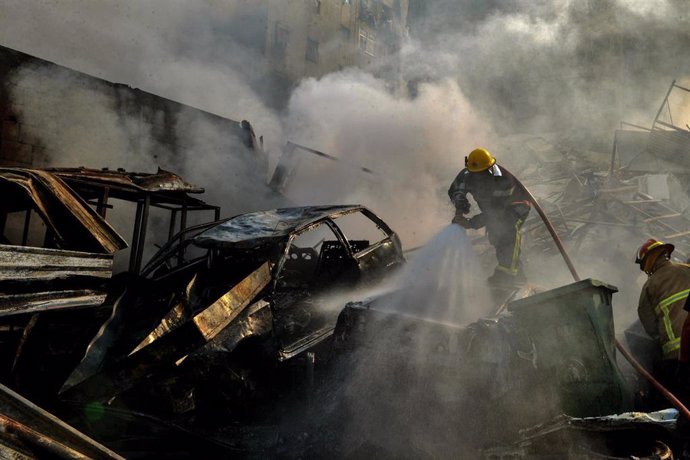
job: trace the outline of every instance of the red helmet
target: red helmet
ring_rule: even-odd
[[[640,246],[635,255],[635,263],[640,265],[641,270],[646,271],[644,266],[644,262],[646,258],[653,249],[662,248],[669,256],[675,248],[675,246],[671,244],[662,242],[654,239],[649,239]]]

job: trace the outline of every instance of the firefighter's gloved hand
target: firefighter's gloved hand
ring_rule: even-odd
[[[469,225],[470,226],[466,228],[477,229],[484,227],[485,225],[485,219],[484,214],[478,214],[469,219],[468,221]]]
[[[464,197],[455,197],[457,198],[453,199],[453,203],[456,209],[456,214],[464,215],[470,212],[470,204],[468,200]]]
[[[461,214],[460,213],[456,213],[451,223],[459,225],[464,228],[470,228],[469,225],[469,219],[468,219]]]

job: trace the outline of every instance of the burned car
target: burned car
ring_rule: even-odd
[[[106,296],[102,281],[111,277],[113,254],[127,246],[119,235],[58,177],[44,171],[18,168],[0,168],[0,191],[5,198],[0,205],[0,300],[0,317],[48,311],[100,306]]]
[[[63,389],[65,398],[107,401],[144,391],[146,397],[134,398],[139,402],[151,403],[166,392],[166,382],[170,383],[170,397],[166,410],[184,412],[197,407],[200,395],[218,405],[218,393],[230,400],[237,399],[235,393],[260,386],[248,376],[281,372],[297,361],[307,365],[307,374],[332,335],[342,305],[353,298],[356,289],[365,288],[379,281],[404,263],[400,240],[387,224],[365,207],[353,205],[288,208],[240,215],[215,224],[187,229],[187,233],[163,247],[142,272],[147,278],[138,281],[135,294],[124,294],[114,306],[113,316],[90,346],[88,352]],[[145,380],[150,385],[137,385]]]
[[[113,270],[113,256],[127,245],[117,232],[60,178],[49,172],[24,168],[0,168],[0,193],[4,197],[0,204],[0,341],[3,345],[0,355],[0,381],[10,384],[25,395],[38,397],[57,390],[99,327],[98,320],[101,305],[105,302]]]

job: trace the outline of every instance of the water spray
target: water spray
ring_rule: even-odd
[[[651,375],[618,340],[614,336],[614,342],[616,347],[631,365],[647,380],[688,420],[690,420],[690,410],[668,389]],[[560,238],[556,232],[552,224],[535,198],[522,182],[513,175],[517,184],[525,193],[544,223],[553,239],[569,269],[575,281],[580,281],[581,279],[574,266]],[[507,169],[501,166],[503,170],[512,175]]]

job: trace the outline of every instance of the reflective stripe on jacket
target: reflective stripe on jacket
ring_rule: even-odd
[[[663,324],[664,330],[664,336],[665,342],[662,341],[662,352],[664,357],[680,349],[680,335],[676,335],[673,329],[673,321],[672,321],[669,307],[673,304],[682,300],[684,305],[690,291],[690,289],[686,289],[670,296],[664,299],[656,306],[655,311],[657,316]]]
[[[680,338],[683,324],[687,315],[683,308],[685,301],[690,293],[690,269],[687,265],[674,263],[661,258],[657,263],[654,271],[645,284],[642,290],[638,307],[638,313],[641,322],[647,332],[652,336],[658,339],[664,359],[677,359],[680,347]]]

